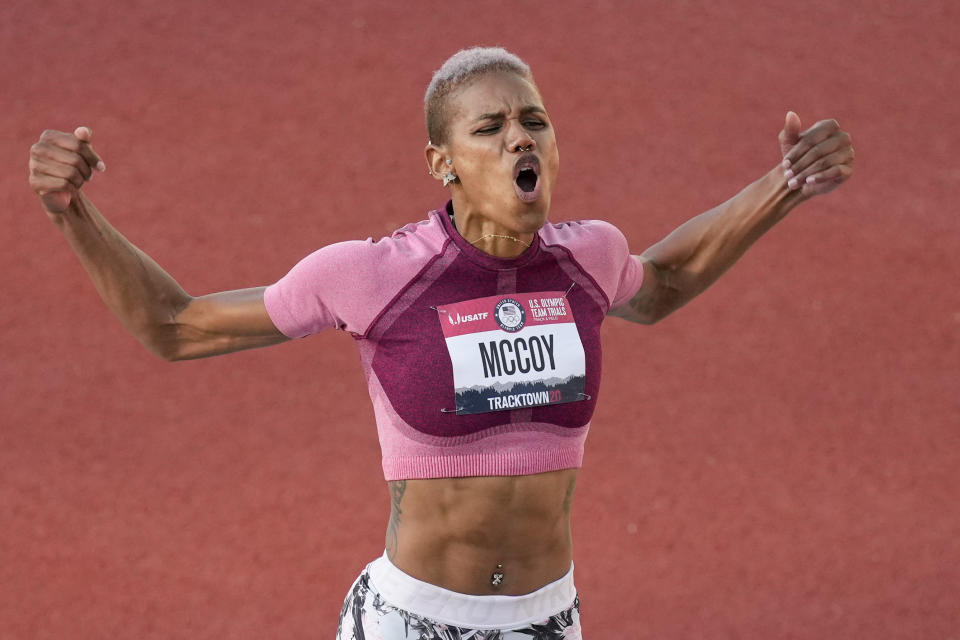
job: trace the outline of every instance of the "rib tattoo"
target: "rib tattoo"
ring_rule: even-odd
[[[407,484],[407,480],[400,480],[398,481],[392,481],[388,483],[391,500],[391,513],[387,528],[386,539],[386,550],[388,558],[392,561],[395,556],[397,549],[397,536],[401,520],[402,510],[400,504],[406,490]]]
[[[576,484],[577,477],[571,478],[571,480],[566,491],[563,506],[564,511],[568,514],[571,512],[572,505]]]

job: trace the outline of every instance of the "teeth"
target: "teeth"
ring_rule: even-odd
[[[515,172],[514,177],[517,178],[522,171],[527,170],[532,171],[535,176],[539,177],[539,161],[535,158],[524,158],[515,165]]]

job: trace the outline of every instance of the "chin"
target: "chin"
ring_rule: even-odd
[[[516,231],[520,233],[534,233],[544,226],[547,219],[549,210],[549,198],[541,198],[533,202],[527,203],[517,201],[517,227]]]
[[[524,202],[517,197],[516,200],[520,207],[529,212],[535,212],[545,218],[549,212],[551,201],[551,195],[549,189],[543,189],[535,200],[528,202]]]

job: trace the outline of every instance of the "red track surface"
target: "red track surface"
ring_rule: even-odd
[[[956,214],[960,11],[950,2],[806,3],[540,3],[236,2],[229,11],[204,2],[7,2],[0,9],[0,74],[5,303],[0,311],[0,638],[331,638],[342,598],[361,566],[381,552],[387,508],[374,426],[351,339],[334,333],[267,350],[172,366],[150,357],[110,316],[26,186],[26,151],[43,129],[90,125],[109,169],[87,191],[114,223],[196,293],[270,283],[320,244],[385,234],[445,200],[424,169],[420,97],[433,69],[462,45],[503,44],[531,62],[559,130],[563,167],[552,218],[604,217],[622,228],[637,253],[681,222],[733,194],[777,161],[777,135],[786,109],[796,110],[807,123],[833,115],[854,135],[858,156],[856,177],[836,193],[795,212],[699,301],[652,329],[609,321],[604,387],[574,508],[577,574],[588,638],[871,638],[956,638],[960,632],[960,339],[960,239]]]

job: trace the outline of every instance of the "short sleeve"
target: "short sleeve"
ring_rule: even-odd
[[[611,309],[623,304],[631,299],[640,288],[644,277],[643,262],[631,255],[625,235],[614,225],[606,221],[594,219],[568,222],[547,226],[541,233],[548,243],[561,245],[568,249],[576,261],[602,289]]]
[[[629,301],[639,289],[643,280],[643,263],[636,257],[630,254],[628,243],[623,233],[614,225],[605,221],[591,221],[595,227],[599,237],[602,238],[603,254],[608,257],[609,264],[605,271],[611,275],[605,284],[608,288],[611,310]]]
[[[616,293],[611,301],[611,309],[618,307],[632,299],[639,290],[643,282],[644,272],[643,264],[637,256],[630,255],[627,251],[620,274],[619,281]]]
[[[299,338],[330,328],[338,328],[362,337],[381,311],[387,307],[394,298],[446,245],[442,225],[433,220],[407,225],[386,238],[348,241],[329,245],[314,252],[295,265],[285,276],[265,289],[264,302],[268,313],[278,330],[288,337]]]
[[[299,338],[330,328],[354,330],[346,320],[353,302],[348,292],[355,290],[350,284],[360,270],[358,266],[371,242],[349,241],[327,246],[316,251],[299,262],[280,280],[265,289],[264,301],[267,312],[279,331],[290,338]]]

